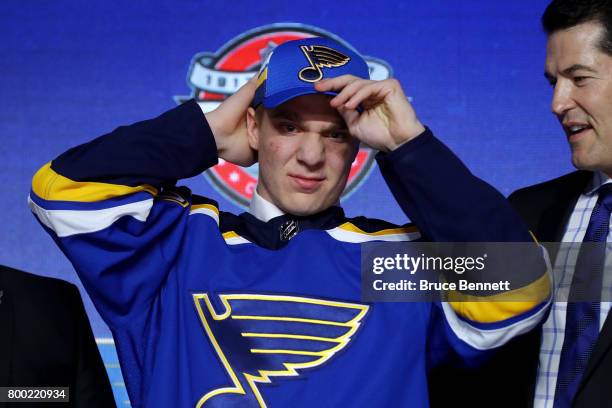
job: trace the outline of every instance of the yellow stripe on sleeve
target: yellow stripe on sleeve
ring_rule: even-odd
[[[219,209],[213,205],[211,204],[193,204],[191,207],[191,211],[194,211],[200,209],[207,209],[212,211],[217,214],[218,217],[219,213]]]
[[[240,236],[234,231],[229,231],[222,234],[223,238],[227,240],[227,239],[236,238],[240,238]]]
[[[374,232],[366,232],[362,230],[350,222],[346,222],[338,227],[344,230],[358,233],[373,236],[379,236],[395,234],[407,234],[417,232],[419,231],[416,227],[396,228],[390,229],[386,229]]]
[[[92,202],[102,201],[116,197],[129,195],[141,191],[145,191],[153,195],[157,194],[157,189],[150,185],[144,185],[133,187],[108,183],[92,182],[78,182],[65,177],[54,171],[51,167],[51,161],[42,167],[34,176],[32,183],[32,189],[35,194],[43,199],[53,201]]]
[[[502,293],[485,297],[479,297],[463,294],[457,291],[453,291],[448,293],[449,304],[457,314],[474,322],[487,323],[499,322],[519,315],[529,311],[549,298],[551,291],[549,274],[545,273],[539,278],[527,286]]]

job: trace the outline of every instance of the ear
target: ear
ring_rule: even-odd
[[[259,125],[255,109],[250,106],[247,111],[246,117],[247,133],[248,141],[249,145],[253,150],[258,151],[259,143]]]

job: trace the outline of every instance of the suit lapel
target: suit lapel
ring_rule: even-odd
[[[579,191],[567,200],[559,200],[544,212],[536,234],[542,242],[561,242],[565,231],[565,228],[577,201],[581,191]]]

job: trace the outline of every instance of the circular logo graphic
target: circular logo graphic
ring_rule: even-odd
[[[260,67],[268,53],[283,42],[316,36],[331,38],[349,47],[343,40],[331,33],[315,27],[299,24],[274,24],[254,29],[235,37],[215,52],[203,52],[194,56],[188,73],[188,83],[192,90],[192,94],[188,96],[178,96],[174,98],[179,104],[191,98],[196,99],[206,112],[213,110],[226,98],[237,90],[253,76],[257,74]],[[233,202],[242,207],[247,207],[257,183],[258,171],[257,164],[244,168],[219,158],[219,163],[204,173],[216,189]],[[343,197],[354,191],[368,175],[373,163],[375,152],[366,147],[361,147],[352,165]],[[379,59],[364,56],[369,68],[371,79],[382,80],[391,77],[391,70],[387,63]]]

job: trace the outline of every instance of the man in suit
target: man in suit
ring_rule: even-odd
[[[62,407],[114,407],[115,403],[109,381],[96,344],[77,288],[72,284],[56,279],[34,275],[0,265],[0,387],[69,387],[69,403],[56,403]],[[18,402],[4,405],[0,401],[0,407],[9,406],[34,406],[34,403]],[[45,407],[55,406],[55,403],[38,403]]]
[[[578,171],[544,183],[518,190],[510,196],[510,201],[521,214],[540,241],[567,242],[599,242],[600,256],[584,255],[588,245],[584,245],[580,251],[569,251],[562,246],[553,256],[556,269],[562,271],[557,287],[557,300],[543,329],[534,402],[536,407],[612,407],[612,318],[610,313],[609,288],[602,284],[603,271],[611,272],[610,264],[604,268],[606,258],[612,257],[604,247],[606,242],[612,242],[612,236],[609,232],[612,199],[612,0],[553,0],[542,15],[542,24],[548,37],[545,70],[545,75],[553,89],[552,110],[559,120],[570,146],[572,163]],[[579,292],[576,288],[581,284],[589,286],[600,297],[579,302],[564,302]]]

